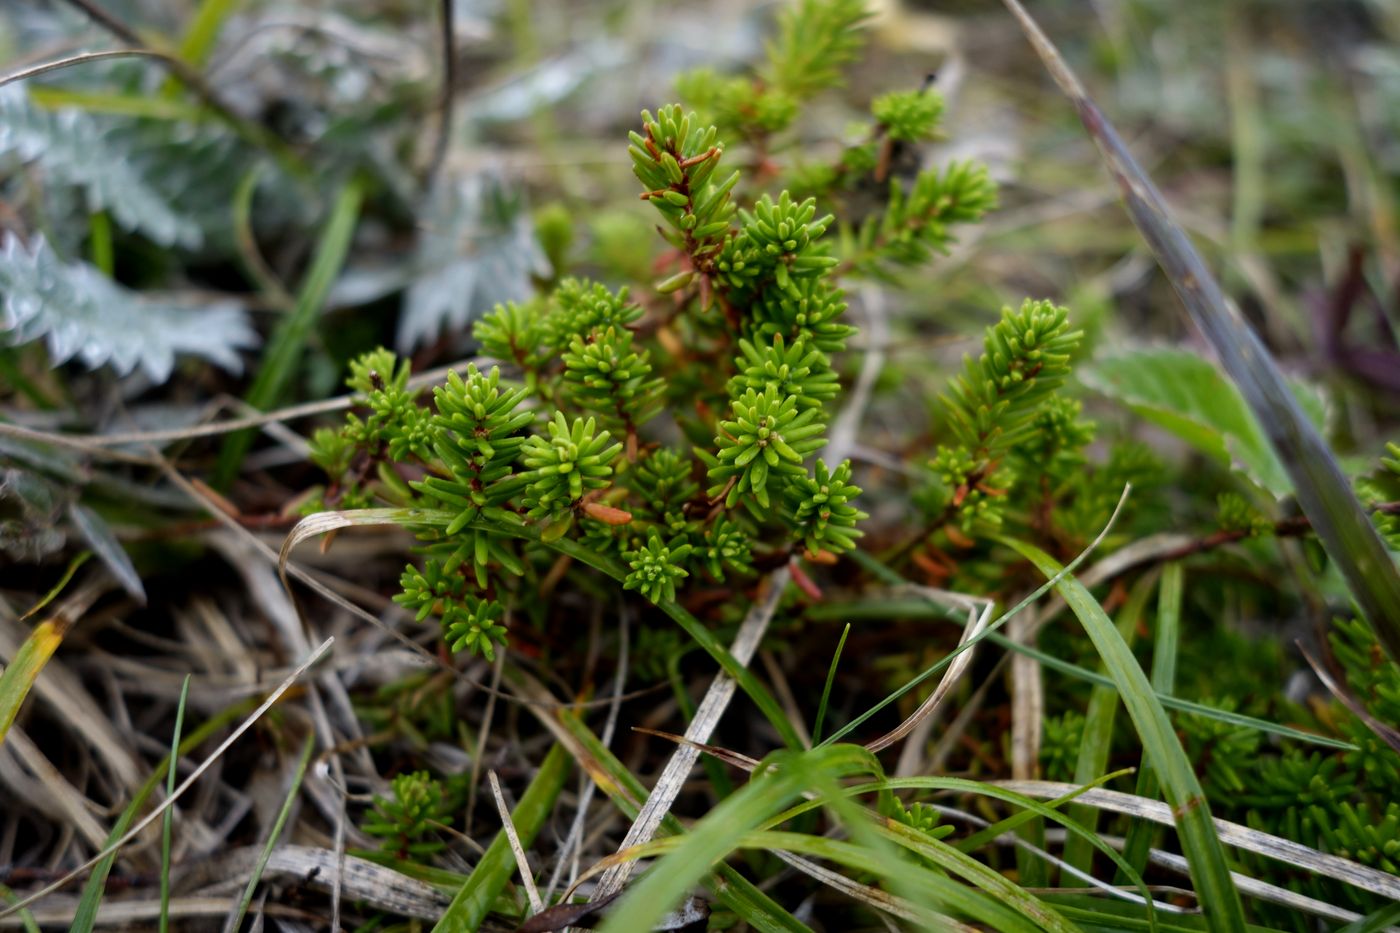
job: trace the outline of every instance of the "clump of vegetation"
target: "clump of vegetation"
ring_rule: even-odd
[[[1017,165],[1004,198],[983,159],[949,155],[960,134],[945,80],[866,53],[876,27],[863,0],[798,0],[781,6],[753,68],[694,68],[611,138],[575,142],[549,107],[507,118],[520,99],[478,88],[466,117],[426,71],[387,71],[401,12],[315,20],[326,49],[277,57],[283,92],[208,81],[285,27],[208,3],[163,57],[79,57],[89,84],[41,69],[0,87],[0,375],[0,549],[16,563],[0,611],[0,741],[17,729],[2,792],[36,796],[6,824],[6,890],[37,897],[53,866],[91,868],[72,929],[89,933],[104,898],[165,927],[238,889],[228,928],[274,903],[366,929],[702,929],[1289,930],[1386,928],[1400,894],[1400,621],[1379,614],[1400,548],[1400,443],[1372,450],[1356,425],[1393,425],[1393,412],[1351,383],[1281,378],[1263,346],[1224,361],[1162,345],[1174,297],[1082,275],[1120,262],[1127,229],[1057,219],[1075,242],[1118,244],[1106,263],[1086,245],[1052,275],[1022,265],[1024,230],[987,263],[938,263],[991,212],[1066,183]],[[1249,255],[1241,277],[1262,296],[1282,294],[1258,235],[1271,216],[1250,203],[1249,123],[1240,123],[1242,189],[1229,242]],[[460,141],[514,119],[531,152],[529,185],[462,168]],[[1372,356],[1346,356],[1348,317],[1392,265],[1383,254],[1335,287],[1325,353],[1384,383]],[[181,796],[185,765],[244,716],[217,794]],[[119,848],[161,782],[180,804],[158,855]],[[1183,293],[1215,347],[1238,321],[1194,272]],[[1131,204],[1177,285],[1190,246],[1161,214]],[[188,429],[218,394],[241,397],[247,419]],[[538,27],[513,4],[499,26],[536,62]],[[120,710],[108,724],[81,683],[96,663]],[[59,18],[2,13],[30,42],[63,25]],[[1306,343],[1257,304],[1276,351]],[[1131,201],[1150,194],[1121,153],[1113,164]],[[1383,175],[1350,140],[1348,176]],[[1141,23],[1171,20],[1155,0],[1133,0]],[[1331,449],[1307,431],[1349,450],[1347,489]],[[126,432],[126,404],[141,422],[176,427]],[[65,435],[85,421],[118,437]],[[434,138],[420,117],[447,102]],[[282,423],[314,416],[304,439]],[[1105,122],[1080,100],[1091,135]]]

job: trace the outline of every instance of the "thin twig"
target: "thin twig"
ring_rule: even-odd
[[[159,51],[143,48],[133,48],[99,51],[82,53],[33,66],[0,77],[0,87],[19,81],[39,76],[50,72],[85,63],[118,58],[145,57],[160,60],[169,66],[174,59],[169,55]]]
[[[465,831],[469,836],[472,831],[477,788],[479,781],[480,770],[484,759],[486,747],[493,723],[496,701],[499,694],[499,686],[505,659],[505,652],[501,652],[493,665],[491,683],[486,705],[472,758],[472,767],[466,811]]]
[[[90,0],[65,0],[71,5],[76,7],[96,23],[135,49],[153,52],[174,76],[184,84],[207,106],[241,135],[294,165],[296,161],[284,143],[264,127],[239,115],[210,86],[199,71],[181,58],[152,49],[137,32]]]
[[[509,809],[506,804],[496,772],[492,769],[487,775],[504,830],[516,861],[531,909],[532,914],[539,913],[544,907],[536,887],[526,854],[519,840]]]
[[[439,118],[436,138],[432,155],[425,174],[424,189],[431,193],[448,151],[451,138],[456,81],[455,14],[454,0],[440,0],[439,32],[443,70],[443,82],[439,103]]]

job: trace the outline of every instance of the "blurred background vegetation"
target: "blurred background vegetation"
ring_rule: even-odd
[[[624,151],[639,111],[676,99],[676,78],[697,67],[743,73],[762,57],[779,3],[461,0],[442,6],[398,0],[10,0],[0,11],[0,72],[7,75],[79,53],[116,48],[174,51],[197,80],[148,57],[99,58],[0,86],[0,402],[5,422],[31,432],[158,433],[95,446],[142,458],[156,445],[259,541],[277,548],[322,473],[306,462],[308,427],[214,442],[181,433],[212,418],[339,396],[350,360],[382,343],[427,371],[473,355],[472,323],[499,302],[528,299],[573,272],[616,283],[654,280],[660,251]],[[1001,308],[1033,295],[1068,305],[1086,337],[1075,395],[1099,426],[1091,455],[1140,487],[1111,548],[1166,531],[1191,536],[1175,689],[1188,700],[1325,734],[1352,747],[1322,750],[1193,714],[1175,721],[1219,814],[1394,874],[1400,864],[1400,756],[1320,689],[1294,642],[1331,646],[1344,679],[1382,721],[1400,724],[1400,694],[1364,626],[1329,622],[1350,607],[1315,541],[1284,531],[1298,515],[1285,495],[1276,514],[1261,514],[1254,497],[1277,464],[1247,455],[1242,486],[1221,431],[1203,439],[1224,396],[1167,384],[1141,396],[1151,351],[1210,357],[1132,224],[1079,121],[999,2],[879,0],[846,86],[807,102],[780,149],[732,148],[757,190],[793,181],[784,164],[830,160],[864,134],[873,97],[930,83],[945,99],[942,135],[894,171],[970,158],[988,165],[1001,206],[929,263],[885,271],[873,284],[889,325],[856,338],[889,353],[857,445],[871,553],[889,555],[903,544],[908,504],[931,484],[925,453],[945,426],[938,396]],[[1157,183],[1227,289],[1304,395],[1351,476],[1370,474],[1400,429],[1400,8],[1388,0],[1048,0],[1028,4]],[[13,433],[0,437],[0,594],[7,661],[29,631],[20,614],[71,577],[74,556],[89,551],[114,582],[103,587],[83,574],[55,605],[75,626],[58,655],[76,702],[31,701],[0,757],[0,883],[30,889],[91,854],[166,747],[185,672],[197,674],[190,714],[211,719],[305,654],[271,566],[153,470]],[[457,688],[342,612],[327,625],[350,645],[333,714],[356,720],[352,844],[403,861],[438,859],[424,904],[453,891],[499,823],[491,796],[476,787],[485,760],[521,793],[545,753],[547,736],[513,705],[488,713],[492,664],[463,664],[476,687]],[[273,824],[297,750],[275,722],[192,808],[186,851],[207,857],[229,838],[251,848]],[[948,651],[957,636],[895,614],[853,631],[833,708],[844,722]],[[984,656],[956,699],[972,711],[956,743],[933,756],[950,771],[985,779],[1011,774],[1010,694]],[[673,629],[640,628],[631,647],[636,689],[662,685],[663,715],[645,717],[656,698],[632,700],[622,720],[671,729],[714,671]],[[779,617],[767,671],[782,670],[809,716],[848,608],[804,605]],[[406,545],[344,537],[326,555],[299,555],[342,595],[385,615]],[[566,696],[589,691],[609,673],[538,615],[512,631],[512,652]],[[1051,780],[1074,780],[1091,686],[1050,678],[1036,772]],[[1383,899],[1243,854],[1232,867],[1363,914]],[[1024,592],[1032,577],[1002,554],[958,567],[951,583],[980,592]],[[750,707],[727,719],[714,742],[757,756],[774,745]],[[299,840],[331,846],[335,788],[313,772],[315,818],[299,818]],[[1040,649],[1095,671],[1099,657],[1075,625],[1044,629]],[[628,732],[617,750],[633,774],[653,775],[668,750]],[[607,625],[593,591],[564,604],[594,646]],[[1094,536],[1112,502],[1100,500],[1066,530],[1065,557]],[[1109,742],[1114,765],[1138,763],[1131,726],[1121,716]],[[1259,907],[1255,918],[1285,930],[1318,928],[1290,908]],[[148,850],[114,871],[137,889],[156,871]],[[1374,502],[1400,501],[1394,475],[1362,487]],[[447,812],[466,813],[466,842],[434,828]],[[451,91],[445,91],[442,9],[451,9]],[[731,781],[710,767],[697,816]],[[879,207],[856,191],[841,207],[852,217]],[[1131,598],[1124,581],[1101,591],[1110,610]],[[716,627],[731,631],[743,607],[714,611]],[[372,926],[393,909],[373,900],[360,919]],[[949,572],[924,569],[923,583],[949,584]],[[858,573],[844,566],[828,583],[838,590]],[[1185,365],[1162,365],[1160,381],[1180,379]],[[850,382],[860,361],[837,361]]]

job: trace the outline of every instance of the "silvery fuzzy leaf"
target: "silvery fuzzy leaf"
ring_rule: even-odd
[[[197,247],[202,238],[199,226],[176,210],[162,193],[138,167],[121,139],[99,120],[77,109],[47,111],[34,106],[20,87],[0,88],[0,157],[13,156],[23,162],[36,162],[51,184],[72,186],[83,190],[89,211],[106,210],[121,228],[138,232],[161,246]]]
[[[528,298],[532,290],[531,275],[548,275],[549,265],[535,238],[523,197],[493,174],[482,174],[459,180],[445,179],[429,197],[424,226],[412,265],[415,277],[407,292],[395,344],[404,352],[437,338],[445,330],[460,331],[498,303]]]
[[[28,248],[12,233],[0,245],[0,330],[13,345],[44,339],[54,366],[77,357],[92,369],[107,364],[123,376],[139,366],[155,383],[169,378],[177,354],[200,356],[234,373],[242,369],[238,351],[254,346],[258,340],[242,307],[229,301],[198,307],[149,300],[113,282],[92,265],[60,262],[40,236]]]

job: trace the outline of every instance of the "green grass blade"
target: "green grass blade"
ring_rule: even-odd
[[[181,742],[177,754],[169,756],[160,763],[137,791],[110,831],[104,847],[111,846],[124,836],[151,795],[166,776],[174,760],[191,752],[216,732],[259,706],[261,698],[253,697],[230,707],[208,720]],[[96,921],[97,911],[105,891],[105,883],[118,853],[114,852],[95,865],[85,885],[69,933],[91,933]]]
[[[4,740],[35,680],[62,641],[65,627],[60,621],[47,620],[37,626],[20,646],[11,662],[0,675],[0,743]]]
[[[236,933],[241,926],[258,884],[290,814],[301,786],[315,746],[315,732],[307,735],[285,799],[252,872],[236,910],[231,914],[225,927],[226,933]]]
[[[913,924],[920,930],[948,930],[966,933],[974,928],[925,904],[940,902],[964,916],[993,915],[998,933],[1034,933],[1036,927],[1017,914],[937,872],[923,870],[901,859],[886,841],[872,835],[868,826],[861,833],[865,839],[874,839],[879,846],[790,831],[754,831],[734,837],[731,848],[735,852],[761,852],[789,854],[822,860],[851,869],[853,875],[886,879],[890,886],[900,889],[900,894],[888,895],[880,888],[872,889],[851,878],[841,877],[855,886],[864,887],[881,896],[879,905],[867,902]],[[637,845],[629,853],[640,859],[672,855],[685,843],[683,839],[672,837]]]
[[[1153,917],[1147,916],[1144,907],[1130,902],[1074,893],[1044,895],[1068,917],[1078,922],[1082,928],[1093,933],[1127,933],[1131,931],[1149,931],[1153,933],[1199,933],[1210,929],[1208,920],[1198,914],[1184,913]],[[1273,928],[1248,923],[1245,929],[1250,933],[1283,933]]]
[[[243,0],[204,0],[187,30],[179,50],[180,57],[192,65],[199,66],[204,64],[213,48],[219,32],[225,20]]]
[[[1031,592],[986,626],[980,634],[961,643],[936,663],[872,706],[825,740],[824,745],[835,743],[881,710],[918,686],[954,660],[957,655],[972,648],[980,642],[996,635],[998,629],[1053,588],[1057,579],[1053,578]],[[877,576],[891,583],[902,584],[907,582],[873,556],[860,551],[853,551],[850,556]],[[1108,528],[1105,528],[1098,538],[1060,570],[1066,577],[1083,562],[1101,541]],[[1116,508],[1109,521],[1110,528],[1118,513]],[[1119,502],[1119,508],[1126,497],[1126,488],[1125,495]]]
[[[862,772],[878,772],[878,764],[870,753],[852,746],[835,746],[804,752],[777,752],[768,759],[776,765],[759,774],[702,818],[674,851],[651,868],[628,892],[600,929],[602,933],[622,933],[651,929],[657,921],[712,869],[713,865],[732,851],[740,835],[751,830],[772,813],[788,805],[813,783],[813,774],[829,774],[832,780]]]
[[[1101,110],[1093,103],[1055,48],[1017,0],[1003,0],[1016,17],[1050,73],[1074,105],[1121,192],[1128,213],[1174,287],[1193,322],[1214,349],[1224,371],[1238,387],[1290,477],[1300,506],[1349,588],[1363,615],[1393,660],[1400,660],[1400,572],[1333,454],[1298,403],[1270,354],[1249,324],[1228,301],[1209,268],[1182,229],[1171,218],[1162,197]]]
[[[1180,626],[1181,603],[1184,586],[1184,573],[1181,563],[1171,562],[1164,568],[1159,597],[1158,612],[1152,659],[1151,682],[1159,697],[1169,694],[1174,690]],[[1146,821],[1134,821],[1126,836],[1123,853],[1125,859],[1139,872],[1146,868],[1150,849],[1158,833],[1157,829]],[[1144,757],[1139,770],[1135,794],[1142,797],[1155,798],[1159,791],[1159,783],[1150,762]]]
[[[962,778],[934,777],[895,778],[841,788],[840,793],[851,798],[872,793],[884,794],[902,790],[949,792],[954,794],[983,796],[1019,807],[1019,813],[976,832],[952,845],[960,852],[970,853],[1028,821],[1039,818],[1056,822],[1065,828],[1070,837],[1082,837],[1091,846],[1124,871],[1130,884],[1136,887],[1151,913],[1150,893],[1140,875],[1124,862],[1119,854],[1097,835],[1063,813],[1060,807],[1086,791],[1107,781],[1109,776],[1059,798],[1044,803],[1006,788]],[[762,825],[760,829],[769,829],[819,807],[830,804],[828,800],[807,800],[777,815]]]
[[[921,910],[924,916],[917,928],[927,930],[949,929],[968,930],[967,926],[945,915],[943,911],[970,917],[999,933],[1034,933],[1041,927],[1027,917],[1046,913],[1043,909],[1027,915],[1020,912],[1024,899],[1003,903],[986,893],[953,880],[940,872],[917,866],[901,858],[897,852],[870,845],[871,838],[887,843],[900,840],[893,831],[886,832],[860,819],[852,828],[852,835],[862,839],[859,843],[797,833],[771,832],[751,835],[735,842],[771,850],[786,851],[831,861],[851,869],[858,874],[868,874],[887,879],[890,886]],[[1024,893],[1019,887],[982,865],[983,872],[1001,879],[1006,890]],[[1047,928],[1065,933],[1078,928],[1056,924]]]
[[[297,297],[295,307],[274,331],[246,400],[254,408],[264,410],[273,405],[289,381],[314,328],[330,289],[346,258],[356,226],[363,197],[363,188],[358,180],[352,179],[340,192],[318,244],[314,258]],[[250,429],[229,435],[221,451],[214,476],[216,486],[226,488],[236,474],[252,442],[253,434]]]
[[[1335,933],[1379,933],[1400,921],[1400,903],[1394,903],[1344,927],[1338,929]]]
[[[505,831],[500,831],[495,838],[434,928],[434,933],[469,933],[480,929],[496,899],[517,869],[515,860]],[[556,744],[551,749],[511,815],[522,845],[528,847],[547,820],[569,773],[571,761],[563,746]]]
[[[27,89],[29,96],[34,105],[50,109],[72,107],[89,113],[136,117],[157,120],[196,122],[206,116],[206,112],[196,104],[143,95],[114,92],[85,90],[53,86],[40,86]]]
[[[19,619],[23,621],[36,614],[53,601],[68,585],[77,571],[88,560],[94,556],[92,551],[84,550],[75,555],[66,568],[64,573],[54,586]],[[4,733],[0,733],[2,739]]]
[[[812,733],[812,744],[820,744],[822,730],[824,723],[830,695],[839,661],[851,627],[849,621],[844,627],[833,656],[824,685],[820,700]]]
[[[27,908],[22,908],[17,912],[20,922],[26,933],[41,933],[41,930],[32,912]],[[0,901],[7,903],[15,903],[19,898],[7,887],[0,884]]]
[[[1074,783],[1084,785],[1094,780],[1106,772],[1119,698],[1116,688],[1097,685],[1092,691],[1087,707],[1083,736],[1076,762]],[[1156,581],[1153,575],[1139,579],[1119,615],[1117,629],[1125,644],[1131,648],[1134,634]],[[1086,873],[1091,872],[1093,851],[1081,838],[1073,837],[1066,841],[1063,858],[1072,867]],[[1076,806],[1069,811],[1073,817],[1091,831],[1097,827],[1098,813],[1096,808]]]
[[[828,602],[808,607],[805,613],[809,619],[860,619],[929,618],[945,620],[958,625],[966,624],[963,614],[923,597]],[[1226,711],[1158,692],[1157,698],[1165,708],[1256,730],[1260,732],[1326,748],[1348,751],[1359,750],[1355,744],[1238,713]],[[1049,669],[1098,686],[1113,687],[1113,681],[1109,677],[1047,654],[1035,648],[1015,642],[995,631],[986,638],[1000,647],[1032,657]],[[942,659],[919,676],[925,679],[948,664],[952,659]],[[894,580],[903,583],[908,581],[891,572]]]
[[[877,813],[857,806],[845,789],[823,774],[816,775],[820,802],[834,813],[848,829],[853,841],[865,845],[891,886],[908,899],[936,911],[951,910],[1005,933],[1042,929],[1060,933],[1072,933],[1076,928],[1021,886],[949,844],[933,838],[890,817],[887,810]],[[910,863],[898,850],[912,852],[935,868]],[[944,873],[961,879],[968,884],[945,884]]]
[[[946,843],[934,839],[906,825],[888,819],[876,829],[883,836],[915,854],[927,859],[951,874],[955,874],[990,897],[991,902],[1011,909],[1018,918],[1029,918],[1035,922],[1031,929],[1039,928],[1057,933],[1072,933],[1078,928],[1034,895],[1004,876]],[[971,913],[974,917],[1001,930],[1011,929],[1005,921]]]
[[[168,933],[169,923],[170,877],[173,821],[173,808],[167,808],[162,819],[162,844],[161,853],[159,933]],[[187,674],[183,682],[177,708],[171,746],[171,762],[178,759],[183,722],[192,675]],[[174,795],[178,768],[172,767],[167,769],[166,793],[169,798]]]
[[[1188,757],[1148,679],[1101,606],[1078,580],[1068,576],[1056,584],[1058,592],[1080,621],[1112,677],[1150,760],[1162,781],[1164,793],[1173,813],[1183,853],[1188,860],[1190,873],[1200,903],[1213,931],[1244,931],[1243,908],[1226,863],[1224,852],[1211,818],[1207,799]],[[1001,542],[1027,559],[1049,578],[1063,569],[1053,558],[1031,545],[1002,537]]]
[[[705,883],[718,900],[760,933],[811,933],[810,929],[733,868],[721,862]],[[627,819],[635,819],[639,811],[635,802],[646,799],[647,789],[572,711],[560,711],[559,722],[579,742],[588,758],[583,764],[599,787]],[[663,818],[661,830],[672,835],[682,835],[686,830],[675,816],[669,813]]]

